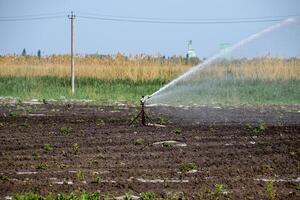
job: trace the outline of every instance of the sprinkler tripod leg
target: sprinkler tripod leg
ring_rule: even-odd
[[[140,116],[141,118],[141,122],[143,126],[147,126],[146,122],[146,118],[148,118],[148,117],[145,112],[145,108],[144,101],[141,100],[140,102],[141,106],[141,110],[137,116],[130,122],[129,126],[133,124],[133,122],[135,122]],[[142,99],[144,98],[143,96]]]
[[[129,127],[130,126],[138,119],[141,114],[141,112],[129,123]]]

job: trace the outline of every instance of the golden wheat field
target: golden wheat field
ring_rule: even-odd
[[[169,59],[163,59],[155,57],[136,55],[138,56],[127,57],[121,54],[114,56],[105,56],[101,57],[89,56],[77,56],[75,59],[75,71],[77,77],[91,77],[106,80],[110,80],[127,79],[135,81],[144,81],[157,79],[170,80],[176,76],[185,72],[191,67],[191,64],[187,64],[184,58],[180,57],[173,57]],[[209,76],[218,77],[223,77],[229,73],[237,78],[254,80],[258,79],[267,80],[300,80],[300,59],[292,59],[266,58],[252,59],[249,60],[245,59],[228,62],[218,62],[205,70],[198,76],[205,77]],[[0,57],[0,76],[24,76],[28,77],[41,76],[53,76],[64,77],[70,75],[70,56],[66,55],[58,55],[39,58],[34,56],[4,56]]]

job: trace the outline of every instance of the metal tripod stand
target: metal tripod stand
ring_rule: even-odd
[[[133,124],[136,120],[137,121],[138,118],[141,117],[141,123],[143,126],[147,126],[148,124],[146,122],[146,118],[148,118],[149,120],[149,118],[145,112],[145,100],[143,95],[140,101],[141,109],[141,110],[137,116],[130,122],[129,126]]]

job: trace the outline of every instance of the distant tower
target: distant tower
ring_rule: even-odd
[[[220,51],[222,55],[223,58],[227,59],[231,59],[231,55],[229,51],[228,53],[228,49],[229,49],[231,45],[228,43],[221,43],[220,46]]]
[[[188,47],[187,56],[188,59],[192,58],[196,58],[197,56],[195,51],[192,47],[192,41],[191,39],[188,43]]]

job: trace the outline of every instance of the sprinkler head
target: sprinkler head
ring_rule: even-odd
[[[141,103],[146,103],[144,102],[150,98],[152,97],[148,95],[144,96],[142,96],[142,98],[140,100]]]

